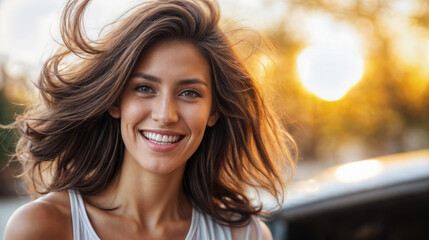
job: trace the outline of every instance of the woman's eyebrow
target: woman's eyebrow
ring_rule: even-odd
[[[204,81],[198,78],[194,78],[190,79],[185,79],[177,81],[176,85],[187,85],[196,84],[200,84],[204,85],[208,87],[208,84]]]
[[[131,78],[136,77],[143,78],[148,80],[153,81],[160,83],[161,81],[161,79],[157,77],[144,73],[140,72],[139,72],[132,74]]]
[[[208,84],[204,81],[198,78],[192,78],[190,79],[182,79],[177,81],[176,84],[177,85],[187,85],[196,84],[200,84],[204,85],[208,87]],[[130,77],[136,77],[143,78],[147,80],[156,82],[160,83],[161,81],[161,79],[155,76],[148,74],[140,72],[136,73],[135,73]]]

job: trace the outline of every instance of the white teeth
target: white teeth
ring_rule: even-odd
[[[162,140],[162,136],[159,134],[157,134],[156,137],[156,141],[161,141]]]
[[[150,141],[154,143],[161,144],[161,145],[170,144],[178,141],[180,137],[181,136],[167,135],[163,135],[151,132],[143,131],[143,135]]]

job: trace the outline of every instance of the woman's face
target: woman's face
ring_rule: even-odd
[[[207,61],[196,47],[187,42],[170,40],[155,44],[144,56],[137,65],[128,82],[118,104],[109,109],[110,115],[121,120],[121,132],[125,147],[124,161],[134,161],[147,170],[154,173],[165,174],[184,167],[186,162],[196,150],[200,144],[207,126],[214,126],[218,116],[212,112],[212,85],[210,75],[210,69]]]

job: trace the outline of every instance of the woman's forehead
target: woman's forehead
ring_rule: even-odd
[[[210,81],[210,68],[206,59],[199,49],[189,42],[180,40],[166,40],[155,44],[146,51],[139,60],[132,74],[143,73],[162,79],[163,77],[168,78],[172,78],[193,79],[198,78],[206,81]]]

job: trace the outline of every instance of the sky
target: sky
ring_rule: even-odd
[[[59,21],[62,9],[66,1],[50,0],[1,0],[0,5],[0,57],[6,59],[12,65],[18,65],[23,66],[32,70],[39,68],[44,60],[55,50],[55,43],[54,39],[59,40]],[[97,30],[112,20],[134,2],[130,1],[94,0],[89,10],[87,18],[90,36],[95,36]]]
[[[22,67],[29,69],[32,73],[38,72],[44,60],[52,54],[55,49],[55,43],[53,39],[59,40],[59,21],[62,9],[65,5],[65,1],[52,0],[0,0],[0,59],[6,59],[12,71],[15,67],[17,72]],[[232,18],[241,25],[255,27],[265,27],[267,17],[273,18],[274,15],[279,16],[286,6],[280,2],[276,4],[269,4],[264,6],[264,11],[260,11],[263,0],[238,0],[234,1],[220,0],[221,10],[223,15]],[[141,1],[135,0],[93,0],[87,12],[87,26],[88,34],[95,37],[99,29],[116,18],[122,13],[132,6]]]

